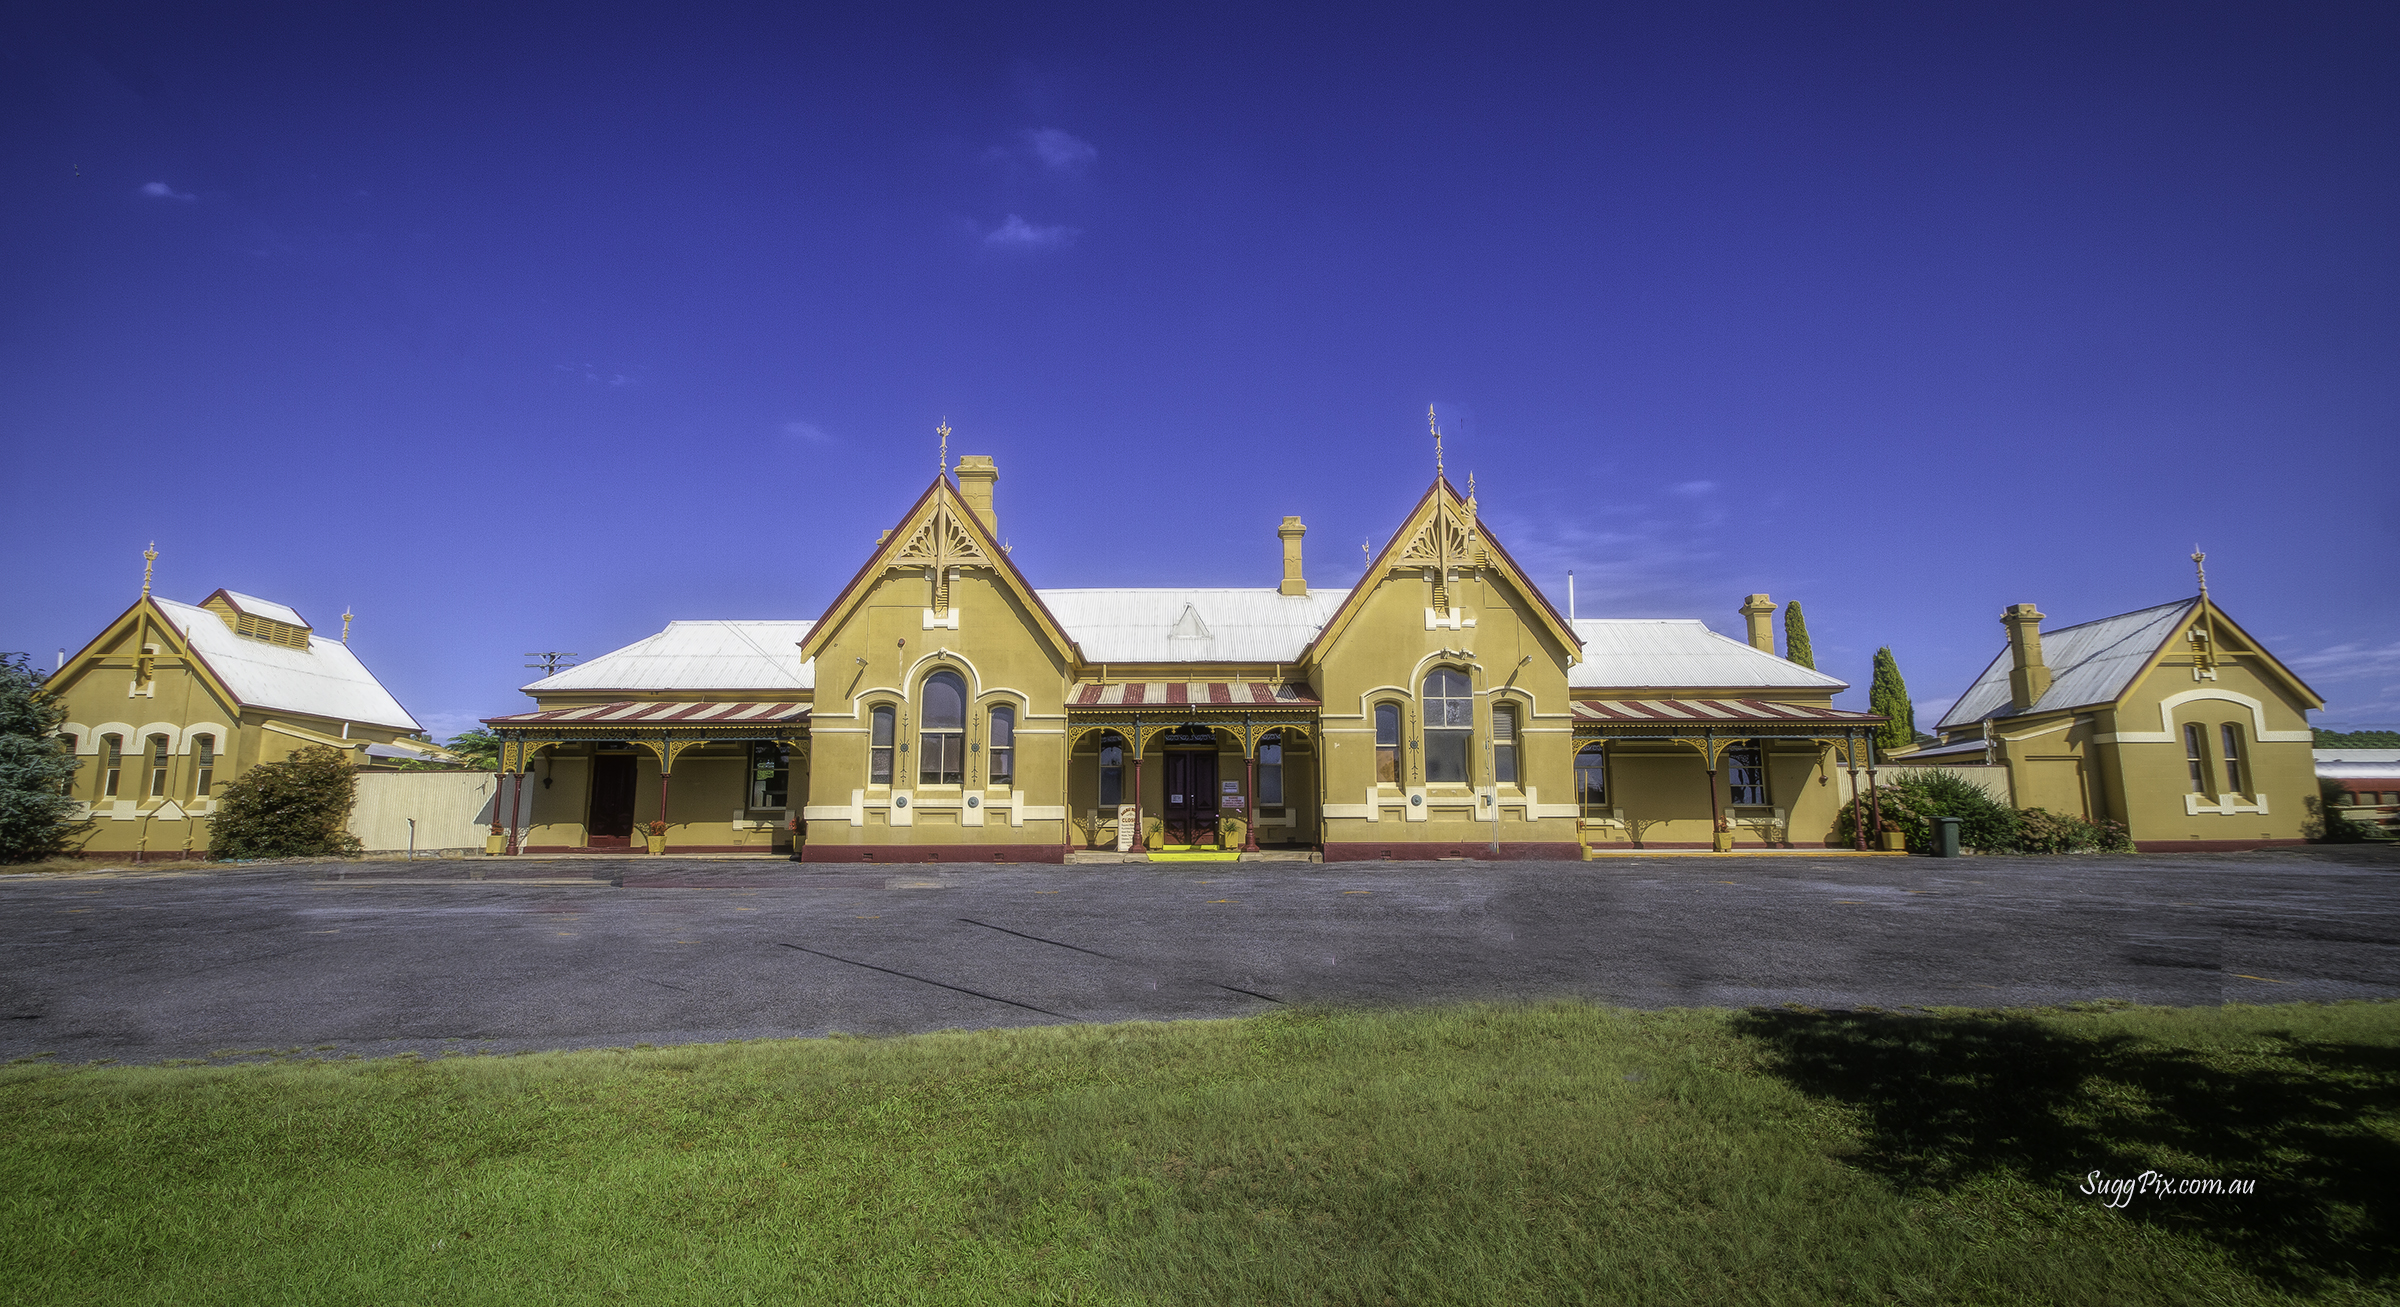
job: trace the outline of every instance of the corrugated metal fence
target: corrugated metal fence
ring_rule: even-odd
[[[485,772],[369,772],[358,775],[357,801],[348,827],[369,853],[404,851],[411,847],[411,818],[414,822],[414,848],[421,853],[444,850],[482,852],[497,803],[498,774]],[[529,785],[517,804],[519,827],[530,826],[532,797]]]

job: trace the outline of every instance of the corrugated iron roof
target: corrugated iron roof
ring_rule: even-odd
[[[1848,688],[1847,683],[1714,632],[1701,621],[1689,619],[1577,619],[1572,625],[1584,643],[1583,660],[1568,671],[1570,690],[1678,688],[1713,689],[1747,688],[1840,691]]]
[[[2041,633],[2043,657],[2054,678],[2049,690],[2025,712],[2045,712],[2114,701],[2126,690],[2145,664],[2191,613],[2198,600],[2188,599]],[[2009,677],[2013,667],[2013,654],[2004,642],[2000,653],[1938,723],[1936,730],[1978,721],[1988,717],[2018,715],[2011,707]]]
[[[606,691],[779,691],[813,689],[814,661],[804,657],[797,646],[814,624],[810,621],[695,620],[675,621],[658,634],[521,687],[530,694]]]
[[[1199,661],[1294,662],[1348,592],[1322,589],[1303,596],[1287,596],[1274,589],[1047,589],[1036,592],[1089,661],[1141,663]]]
[[[1188,707],[1198,709],[1238,709],[1248,707],[1319,707],[1320,703],[1308,686],[1295,683],[1272,685],[1262,682],[1238,683],[1138,682],[1078,685],[1068,701],[1068,708]]]
[[[157,608],[182,632],[194,651],[242,705],[285,710],[326,719],[416,731],[423,729],[343,643],[311,635],[305,650],[237,635],[214,611],[152,596]],[[273,619],[300,624],[296,614]],[[264,607],[290,613],[288,608],[269,604]]]
[[[730,725],[784,723],[808,717],[809,707],[791,702],[688,702],[625,701],[606,704],[539,711],[485,719],[489,725],[529,725],[653,726],[672,723],[679,725]]]
[[[1738,726],[1748,724],[1829,723],[1849,725],[1873,725],[1887,720],[1878,715],[1818,706],[1751,699],[1692,698],[1687,699],[1574,700],[1574,714],[1577,721],[1658,725]]]

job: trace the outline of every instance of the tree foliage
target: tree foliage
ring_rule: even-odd
[[[308,746],[280,761],[258,764],[221,789],[211,829],[210,856],[215,859],[340,856],[359,853],[361,844],[347,829],[356,794],[356,776],[344,752],[327,746]]]
[[[461,756],[464,765],[479,770],[498,770],[502,741],[489,727],[477,727],[453,737],[444,747]]]
[[[1784,616],[1786,659],[1805,668],[1815,669],[1813,651],[1800,602],[1794,599],[1787,603]]]
[[[2374,730],[2343,732],[2314,727],[2314,748],[2400,748],[2400,731]]]
[[[70,789],[78,764],[57,733],[65,718],[65,706],[43,688],[46,678],[22,652],[0,655],[0,864],[41,860],[62,853],[82,827]]]
[[[1886,646],[1878,649],[1874,657],[1869,703],[1872,712],[1888,717],[1889,721],[1876,730],[1876,744],[1883,749],[1898,748],[1913,742],[1916,736],[1913,708],[1903,679],[1890,649]]]

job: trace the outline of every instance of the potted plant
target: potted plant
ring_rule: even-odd
[[[1900,852],[1907,852],[1907,832],[1903,829],[1887,826],[1880,830],[1880,844],[1883,851]]]
[[[1156,817],[1147,817],[1143,819],[1145,842],[1147,848],[1152,851],[1160,850],[1165,843],[1163,820]]]
[[[1220,833],[1219,846],[1223,849],[1240,849],[1245,843],[1245,824],[1243,818],[1229,816],[1221,818],[1218,824]]]
[[[1731,818],[1719,817],[1713,837],[1713,847],[1716,852],[1731,852],[1734,847],[1734,833]]]
[[[666,847],[667,823],[662,820],[653,820],[646,826],[646,838],[647,850],[651,855],[664,854]]]

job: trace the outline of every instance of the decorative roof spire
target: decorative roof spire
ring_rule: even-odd
[[[949,468],[947,454],[947,441],[952,429],[947,426],[946,415],[937,429],[940,440],[940,448],[937,466],[937,479],[947,478]]]
[[[2195,544],[2195,551],[2189,556],[2195,565],[2200,595],[2204,598],[2208,595],[2208,587],[2204,563],[2206,555],[2200,551],[2199,545]]]
[[[151,541],[144,553],[145,566],[141,592],[142,598],[146,598],[151,594],[153,566],[159,555],[155,548],[155,541]]]
[[[1442,440],[1434,407],[1429,404],[1428,413],[1429,429],[1433,437],[1436,452],[1437,474],[1437,481],[1443,478],[1445,474]]]
[[[347,645],[350,633],[350,626],[354,616],[346,604],[345,610],[341,617],[343,625],[341,638],[343,645]]]

